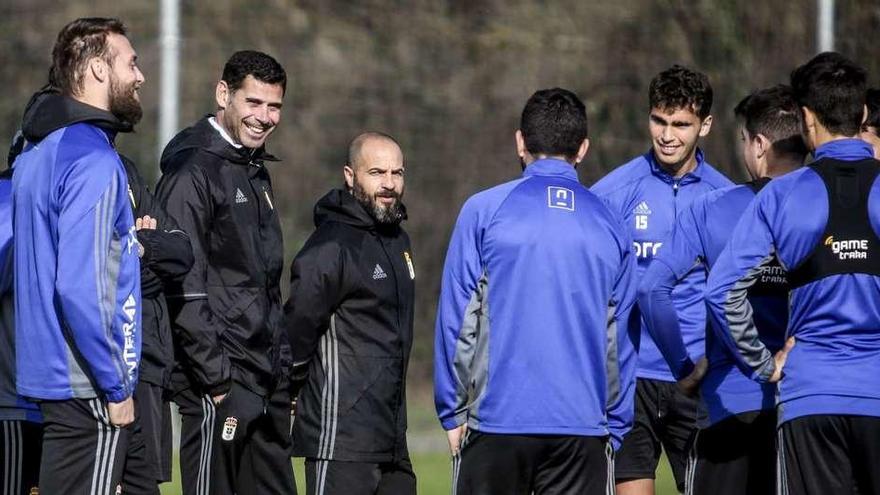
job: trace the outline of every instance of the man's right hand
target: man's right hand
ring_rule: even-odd
[[[774,361],[775,367],[773,373],[769,379],[769,383],[778,383],[783,377],[783,368],[785,365],[788,355],[796,344],[795,338],[792,336],[787,339],[783,348],[774,355]]]
[[[451,453],[454,456],[459,454],[461,449],[461,443],[467,432],[467,423],[466,423],[447,431],[447,437]]]
[[[686,377],[678,381],[678,387],[686,396],[693,397],[697,395],[699,386],[707,371],[708,367],[707,357],[703,356],[695,364],[694,370]]]
[[[115,403],[113,402],[108,402],[107,407],[111,424],[118,427],[124,427],[130,424],[134,421],[134,405],[132,397],[130,396],[122,402]]]

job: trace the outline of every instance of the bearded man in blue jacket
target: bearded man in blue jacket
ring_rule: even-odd
[[[666,248],[673,231],[676,214],[701,195],[733,184],[708,163],[698,145],[699,139],[708,135],[711,129],[713,93],[707,75],[676,65],[659,73],[651,82],[649,90],[649,130],[652,141],[651,150],[614,170],[590,188],[624,219],[633,241],[638,266],[635,284],[641,280],[652,258]],[[624,441],[616,460],[617,494],[622,495],[653,495],[655,473],[662,450],[668,458],[679,490],[684,488],[686,461],[691,441],[696,429],[699,406],[697,401],[678,390],[675,378],[643,322],[639,344],[634,426]],[[683,338],[690,356],[695,360],[704,354],[705,307],[702,299],[706,275],[701,271],[693,271],[676,287],[673,296]]]
[[[69,494],[110,493],[120,490],[126,453],[133,430],[127,427],[135,421],[132,395],[138,379],[141,333],[139,244],[136,237],[125,168],[113,145],[116,133],[130,129],[142,116],[137,91],[144,79],[123,25],[116,19],[86,18],[71,22],[57,35],[49,84],[67,97],[94,108],[99,115],[80,120],[72,115],[48,113],[39,117],[58,124],[39,139],[28,141],[13,165],[13,239],[17,385],[19,395],[38,401],[44,422],[43,448],[40,471],[40,492]]]
[[[744,213],[709,275],[706,298],[718,340],[727,347],[743,371],[761,383],[778,383],[778,439],[781,494],[813,495],[836,493],[880,494],[880,380],[880,291],[880,161],[874,160],[871,146],[857,138],[865,115],[866,71],[840,54],[826,51],[792,72],[791,85],[802,114],[804,139],[815,160],[803,168],[769,182]],[[775,259],[787,272],[791,287],[786,347],[775,353],[761,340],[748,291]]]

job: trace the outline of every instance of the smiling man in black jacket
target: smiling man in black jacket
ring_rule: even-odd
[[[285,71],[275,59],[258,51],[236,52],[226,64],[216,88],[217,113],[180,132],[165,148],[161,164],[163,173],[156,196],[191,239],[195,263],[179,288],[169,291],[169,303],[174,319],[177,367],[171,381],[182,418],[180,458],[183,494],[290,494],[296,492],[290,460],[290,394],[282,362],[287,339],[282,339],[280,280],[283,263],[282,235],[265,161],[277,161],[265,151],[265,142],[280,120],[286,81]]]
[[[406,373],[412,341],[415,272],[409,238],[399,223],[407,217],[401,200],[404,190],[403,154],[397,142],[388,135],[369,131],[356,137],[350,145],[348,164],[344,169],[346,190],[333,190],[319,200],[315,208],[316,229],[293,262],[290,297],[285,307],[286,325],[293,355],[292,383],[298,394],[297,418],[294,427],[294,455],[305,457],[307,491],[308,495],[415,494],[416,485],[406,445]]]

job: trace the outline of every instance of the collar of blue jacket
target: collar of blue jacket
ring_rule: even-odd
[[[677,179],[681,185],[701,180],[703,174],[705,161],[704,154],[701,149],[697,148],[695,155],[697,164],[694,170]],[[647,161],[650,165],[652,173],[665,182],[672,183],[676,181],[676,178],[667,172],[657,161],[654,154],[653,149],[650,149],[644,156]]]
[[[851,138],[828,141],[815,149],[814,156],[814,160],[817,161],[824,158],[828,158],[846,161],[855,161],[873,158],[873,150],[871,145],[860,139]]]
[[[543,158],[533,162],[526,167],[523,173],[523,177],[528,177],[537,175],[544,176],[560,176],[577,181],[578,179],[577,173],[573,165],[563,160],[554,158]]]

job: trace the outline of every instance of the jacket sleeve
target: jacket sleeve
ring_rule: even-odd
[[[625,434],[631,429],[634,418],[634,401],[638,345],[640,334],[640,321],[639,312],[635,310],[637,281],[635,277],[636,265],[630,238],[625,229],[620,229],[624,232],[621,242],[623,251],[620,269],[614,285],[612,298],[609,302],[607,334],[615,340],[609,340],[607,367],[607,412],[608,428],[614,450],[619,449]]]
[[[743,373],[760,382],[766,382],[776,369],[773,355],[761,341],[753,319],[753,310],[748,298],[748,290],[760,275],[762,267],[771,263],[776,253],[768,220],[772,213],[771,196],[766,194],[769,184],[756,198],[745,211],[736,226],[728,243],[711,269],[707,283],[706,298],[708,315],[713,320],[711,327],[718,339],[735,359]]]
[[[137,261],[127,262],[127,257],[138,256],[132,212],[127,200],[127,181],[117,157],[112,151],[96,151],[79,159],[66,174],[57,190],[59,211],[57,228],[59,261],[55,283],[59,306],[77,351],[83,358],[95,380],[99,392],[110,402],[121,402],[132,394],[136,378],[137,358],[127,354],[130,349],[139,355],[139,333],[131,335],[131,347],[116,337],[122,334],[122,322],[136,323],[128,315],[140,315],[139,290],[127,299],[125,306],[120,307],[117,292],[120,280],[133,280],[137,291],[140,280]]]
[[[310,362],[315,356],[321,338],[328,330],[332,323],[332,315],[343,297],[344,262],[338,239],[332,239],[327,230],[319,228],[312,236],[292,262],[289,298],[284,307],[284,320],[292,357],[292,363],[290,375],[292,389],[295,395],[306,381]]]
[[[203,172],[193,165],[184,162],[182,166],[162,176],[157,187],[157,200],[167,213],[176,220],[181,230],[187,232],[192,250],[193,264],[180,283],[171,285],[166,292],[169,303],[175,310],[173,330],[178,334],[178,339],[187,362],[195,377],[210,395],[224,394],[229,389],[231,372],[230,363],[220,342],[218,317],[214,314],[209,304],[206,283],[208,265],[207,244],[213,213],[213,206],[209,184]]]
[[[482,233],[478,212],[472,198],[463,207],[452,234],[443,270],[435,333],[434,364],[434,375],[435,405],[438,417],[444,429],[450,430],[465,423],[468,417],[469,393],[471,378],[471,362],[474,357],[482,323],[489,317],[483,310],[485,303],[485,281],[480,249]]]
[[[672,298],[672,292],[676,285],[701,264],[703,258],[699,240],[698,225],[695,219],[695,205],[679,214],[670,242],[650,263],[640,282],[638,296],[638,303],[646,328],[664,357],[676,379],[681,380],[693,371],[694,366],[681,333],[677,311]]]

